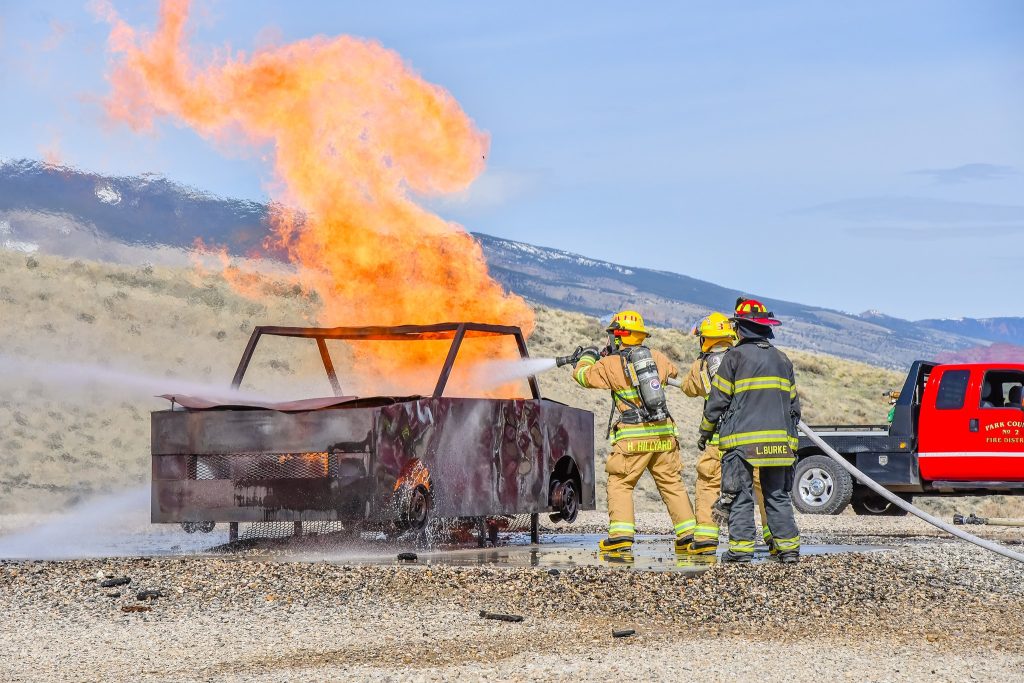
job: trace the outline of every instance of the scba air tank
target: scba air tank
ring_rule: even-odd
[[[667,407],[667,400],[665,392],[659,377],[657,366],[650,350],[643,346],[636,346],[629,349],[626,360],[631,382],[638,390],[642,404],[646,412],[645,421],[661,421],[670,417]]]

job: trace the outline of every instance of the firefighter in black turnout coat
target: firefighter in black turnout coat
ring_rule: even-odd
[[[722,561],[748,562],[753,558],[755,531],[753,489],[753,468],[759,468],[768,526],[772,535],[771,551],[782,563],[798,562],[800,541],[789,493],[797,443],[797,423],[800,418],[800,405],[796,390],[793,366],[789,358],[768,341],[775,336],[771,328],[781,323],[761,303],[754,300],[739,299],[733,319],[740,342],[725,353],[705,406],[698,447],[702,451],[717,429],[722,456],[722,492],[718,507],[728,514],[729,548]]]

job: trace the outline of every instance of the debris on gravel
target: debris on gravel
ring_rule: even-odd
[[[479,614],[481,618],[499,621],[518,623],[524,621],[524,617],[520,615],[515,615],[496,613],[492,613],[482,609]]]
[[[840,518],[835,531],[822,521],[809,524],[811,534],[828,534],[836,543],[856,543],[885,527],[887,551],[807,556],[798,564],[713,565],[700,576],[580,565],[566,568],[405,564],[369,565],[259,558],[248,554],[184,557],[116,558],[0,563],[0,671],[4,680],[243,680],[274,681],[354,678],[360,680],[543,680],[701,677],[708,673],[695,662],[717,661],[731,677],[760,676],[776,667],[780,650],[795,662],[819,661],[828,652],[827,670],[846,680],[1016,680],[1024,667],[1024,566],[964,544],[921,533],[912,520],[867,520]],[[130,577],[137,591],[97,590],[100,578]],[[790,666],[785,680],[820,681],[822,671]],[[517,627],[480,617],[481,613],[522,619]],[[667,518],[654,520],[647,530],[671,529]],[[143,591],[159,591],[162,600],[137,600]],[[634,631],[632,635],[609,639],[609,632]]]
[[[131,583],[131,579],[128,577],[119,577],[105,580],[100,583],[100,586],[104,588],[108,588],[120,586],[127,585]]]

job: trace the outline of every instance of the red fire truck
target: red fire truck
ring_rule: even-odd
[[[887,425],[850,425],[810,426],[833,448],[875,481],[908,501],[917,496],[1024,495],[1024,412],[1021,405],[1024,363],[940,364],[918,361],[913,364],[894,407],[892,422]],[[855,482],[849,474],[801,434],[792,490],[793,505],[802,512],[816,514],[839,514],[850,503],[857,514],[898,515],[907,513]]]

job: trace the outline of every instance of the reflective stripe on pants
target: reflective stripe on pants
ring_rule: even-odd
[[[753,476],[755,469],[744,459],[740,450],[731,450],[722,458],[722,492],[736,495],[730,510],[729,522],[730,552],[743,553],[753,544],[756,532],[753,506]],[[766,514],[765,523],[772,541],[780,552],[798,550],[800,542],[789,492],[789,486],[792,482],[792,467],[765,467],[759,469]]]
[[[718,540],[719,528],[715,522],[711,509],[721,493],[721,455],[719,449],[709,444],[703,453],[699,454],[696,466],[695,504],[695,514],[697,526],[694,532],[695,539],[701,538]],[[759,472],[754,472],[754,493],[761,516],[762,524],[765,524],[766,517],[764,501],[761,489]]]
[[[627,452],[625,443],[613,444],[606,466],[609,519],[618,524],[627,523],[631,525],[635,523],[632,494],[637,482],[646,470],[651,473],[676,529],[683,529],[682,536],[690,533],[696,523],[690,501],[681,479],[681,462],[678,447],[666,452]],[[609,536],[630,534],[620,533]]]

